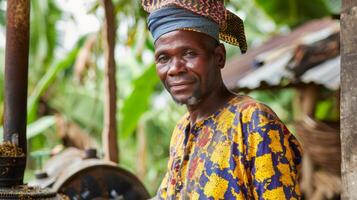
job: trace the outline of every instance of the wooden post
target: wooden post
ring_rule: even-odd
[[[115,162],[119,162],[119,153],[117,141],[116,113],[116,78],[115,80],[116,72],[116,67],[114,55],[115,55],[115,42],[116,32],[115,13],[113,4],[111,0],[103,0],[103,3],[105,11],[105,22],[103,34],[104,40],[103,44],[104,48],[106,61],[105,72],[105,82],[104,121],[103,137],[102,139],[105,157],[105,159]]]
[[[357,33],[357,0],[343,0],[341,18],[341,139],[342,161],[342,182],[343,184],[342,199],[347,200],[353,200],[357,199]]]
[[[138,176],[141,181],[144,181],[144,178],[147,172],[146,173],[147,165],[147,139],[145,129],[145,121],[143,120],[141,120],[138,125],[137,130],[137,141],[138,145],[137,162],[137,170]]]

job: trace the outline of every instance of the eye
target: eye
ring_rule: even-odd
[[[168,62],[170,58],[169,57],[168,55],[162,54],[158,56],[157,55],[156,62],[157,63],[163,64]]]
[[[190,49],[186,49],[185,51],[184,49],[183,56],[188,57],[195,57],[197,54],[194,50]]]

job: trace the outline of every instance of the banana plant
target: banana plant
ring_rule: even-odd
[[[336,4],[336,2],[325,0],[272,0],[268,1],[264,0],[255,0],[255,2],[259,7],[263,9],[265,13],[273,19],[277,24],[281,25],[286,24],[292,27],[296,26],[311,19],[320,18],[331,15],[333,11],[329,8],[331,4]]]

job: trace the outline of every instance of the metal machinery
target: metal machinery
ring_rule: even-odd
[[[96,155],[96,150],[90,149],[84,152],[74,148],[69,148],[48,160],[41,173],[36,174],[36,180],[28,184],[32,186],[38,186],[42,188],[50,188],[59,193],[67,195],[70,199],[77,200],[81,199],[85,200],[94,199],[107,199],[114,200],[125,199],[134,200],[147,199],[150,197],[144,186],[142,184],[133,174],[121,168],[117,167],[118,164],[98,159]]]
[[[0,199],[34,199],[49,200],[72,199],[133,199],[137,200],[149,198],[148,192],[136,177],[123,169],[117,167],[115,163],[108,162],[96,158],[95,151],[91,150],[87,151],[86,153],[74,150],[69,150],[51,159],[45,167],[46,173],[37,174],[37,180],[28,185],[23,183],[27,154],[26,150],[27,148],[26,130],[28,71],[29,41],[29,30],[30,0],[7,0],[7,21],[6,44],[5,73],[4,141],[0,145]],[[59,193],[67,194],[68,196],[60,194]]]
[[[5,62],[5,82],[4,135],[4,140],[0,147],[0,199],[60,199],[60,196],[50,190],[31,187],[23,183],[23,179],[26,162],[26,117],[28,69],[29,39],[29,30],[30,0],[8,0],[7,5],[6,55]]]

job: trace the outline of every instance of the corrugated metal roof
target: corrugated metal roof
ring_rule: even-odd
[[[268,64],[266,64],[262,67],[257,68],[257,69],[243,77],[242,79],[238,80],[237,85],[240,88],[249,89],[251,90],[260,87],[260,85],[264,84],[273,85],[280,85],[281,81],[282,81],[283,77],[291,77],[291,73],[285,68],[288,63],[293,56],[293,52],[292,51],[288,51],[283,54],[282,54],[280,59],[276,59],[276,60]]]
[[[310,57],[310,52],[315,53],[321,49],[321,45],[309,52],[309,46],[325,40],[330,36],[339,32],[339,21],[328,19],[313,21],[305,24],[293,31],[288,35],[276,37],[256,48],[251,50],[246,54],[235,57],[227,62],[227,66],[222,73],[224,81],[228,88],[234,91],[245,90],[251,90],[265,87],[280,87],[291,86],[297,84],[307,84],[312,83],[325,86],[330,89],[335,90],[339,88],[340,81],[339,76],[340,64],[340,57],[333,52],[322,53],[327,58],[320,59],[321,52],[314,57],[313,53]],[[294,74],[294,70],[288,69],[288,65],[294,65],[293,61],[299,61],[297,54],[302,53],[297,51],[298,47],[304,49],[305,47],[307,51],[301,51],[307,55],[307,57],[303,64],[310,60],[317,64],[313,66],[303,66],[303,74]],[[316,62],[316,58],[322,61]],[[328,47],[332,46],[329,42]],[[333,40],[337,40],[334,36]],[[304,70],[305,67],[308,71]],[[333,47],[335,49],[338,47]]]
[[[271,86],[275,87],[278,86],[282,87],[289,86],[305,84],[311,84],[322,85],[331,90],[335,90],[339,89],[340,85],[340,56],[326,61],[319,65],[307,71],[298,79],[296,79],[291,71],[286,69],[286,66],[293,54],[285,54],[284,57],[270,64],[260,68],[248,74],[243,78],[238,81],[237,86],[242,90],[253,90],[259,88],[263,86],[267,87]]]
[[[312,83],[320,85],[324,85],[327,88],[333,90],[338,90],[340,86],[340,73],[341,59],[339,55],[338,57],[328,60],[325,62],[309,70],[303,74],[303,76],[299,79],[304,83]]]

